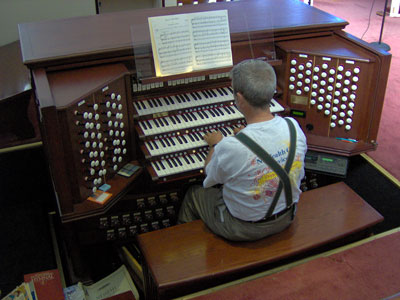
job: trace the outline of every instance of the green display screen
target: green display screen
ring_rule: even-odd
[[[306,113],[304,112],[306,111],[296,110],[291,110],[291,115],[295,117],[298,117],[305,118]]]
[[[334,162],[334,160],[330,158],[323,158],[321,159],[325,162]]]

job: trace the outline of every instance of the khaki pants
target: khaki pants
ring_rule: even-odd
[[[232,216],[229,212],[222,197],[222,188],[203,188],[202,186],[194,185],[189,188],[183,201],[178,217],[178,223],[184,223],[200,219],[216,234],[232,241],[254,241],[282,231],[292,223],[294,215],[293,209],[274,220],[266,222],[255,223],[243,221]]]

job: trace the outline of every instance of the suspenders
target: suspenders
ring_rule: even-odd
[[[270,217],[272,214],[278,201],[278,200],[283,188],[285,193],[286,203],[287,208],[291,207],[293,203],[292,195],[292,191],[290,181],[288,174],[290,171],[292,164],[294,160],[296,145],[297,136],[295,128],[292,122],[287,118],[285,118],[289,128],[290,134],[290,145],[288,157],[284,169],[269,154],[250,138],[240,131],[235,137],[246,146],[256,154],[266,164],[272,168],[280,179],[278,188],[276,193],[269,208],[265,217],[266,218]]]

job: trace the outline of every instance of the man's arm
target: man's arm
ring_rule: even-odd
[[[214,152],[214,148],[212,145],[209,149],[207,156],[205,160],[204,169],[205,169],[208,164],[209,163]]]
[[[216,131],[212,132],[207,132],[203,137],[209,146],[209,151],[206,158],[204,168],[205,168],[210,161],[213,153],[214,153],[214,147],[221,141],[223,137],[221,132],[219,131]]]
[[[212,132],[208,132],[203,136],[204,140],[208,143],[209,147],[210,147],[206,158],[205,160],[204,169],[205,169],[208,164],[209,163],[214,152],[214,148],[217,144],[218,142],[222,140],[223,137],[220,131],[216,131]],[[240,126],[233,129],[234,133],[235,134],[236,134],[241,131],[244,127],[245,126],[241,125]]]

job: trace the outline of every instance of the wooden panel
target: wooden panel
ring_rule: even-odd
[[[291,40],[276,43],[278,49],[278,53],[284,57],[282,65],[277,67],[278,82],[283,91],[282,101],[290,107],[292,116],[296,118],[307,136],[310,149],[336,153],[343,155],[353,155],[376,148],[376,134],[383,101],[382,93],[385,89],[388,67],[390,63],[390,54],[382,53],[362,43],[353,37],[336,33],[330,36]],[[347,145],[342,140],[338,143],[337,139],[356,139],[358,145]],[[330,137],[331,140],[316,139],[312,136],[325,137]]]
[[[39,144],[40,139],[39,124],[38,118],[36,112],[33,96],[33,92],[31,88],[31,80],[29,70],[22,62],[20,44],[18,40],[9,44],[0,47],[0,151],[11,151],[22,145],[29,146],[28,144]]]
[[[101,57],[115,57],[125,55],[132,55],[131,25],[134,31],[135,40],[146,40],[150,44],[148,29],[147,18],[152,16],[176,14],[228,9],[230,29],[233,41],[240,39],[249,40],[248,31],[253,37],[262,31],[274,32],[274,35],[285,35],[308,31],[319,31],[345,28],[348,22],[316,9],[296,0],[267,1],[258,0],[223,3],[188,5],[180,7],[172,7],[136,10],[85,17],[20,24],[19,29],[24,64],[30,65],[40,65],[59,64],[59,62],[86,61]]]
[[[228,242],[209,231],[202,221],[196,221],[144,234],[138,236],[138,240],[150,272],[153,277],[160,295],[170,289],[202,281],[212,278],[216,279],[226,275],[268,264],[306,251],[339,239],[367,228],[383,220],[382,216],[371,207],[344,183],[335,184],[303,193],[301,197],[296,218],[293,224],[283,232],[256,242]]]

